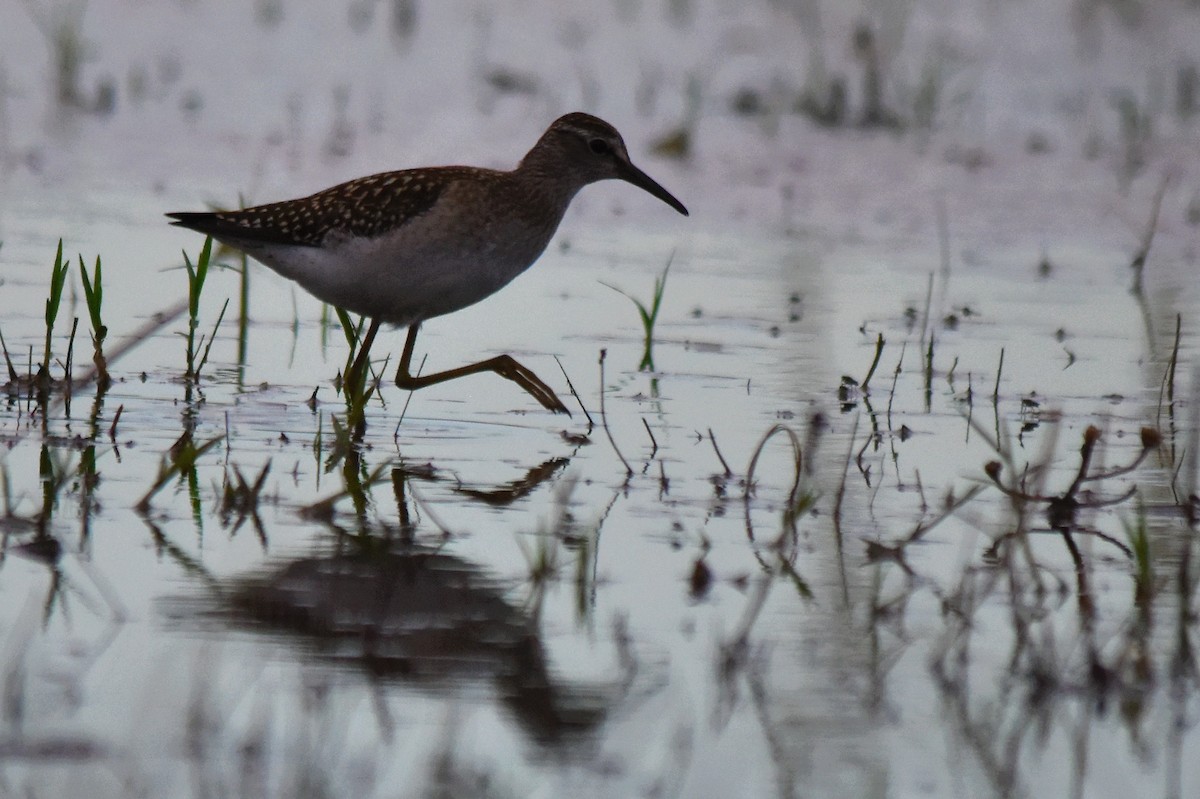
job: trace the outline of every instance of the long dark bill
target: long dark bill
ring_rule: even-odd
[[[689,215],[687,208],[669,192],[640,169],[629,162],[621,161],[618,168],[619,177],[624,180],[646,191],[664,202],[685,216]]]

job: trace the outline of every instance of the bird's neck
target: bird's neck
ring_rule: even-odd
[[[573,171],[566,161],[564,153],[557,147],[544,145],[544,137],[524,157],[514,171],[514,175],[520,180],[532,187],[536,186],[539,192],[565,206],[587,182],[573,179]]]

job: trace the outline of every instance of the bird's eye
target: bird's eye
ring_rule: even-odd
[[[598,138],[590,140],[589,145],[591,152],[597,155],[603,155],[608,153],[611,151],[607,142]]]

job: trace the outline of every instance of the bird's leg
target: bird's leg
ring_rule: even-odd
[[[465,376],[489,371],[516,383],[546,408],[557,413],[571,414],[554,392],[531,371],[508,355],[502,355],[454,369],[427,375],[413,376],[410,369],[416,337],[420,327],[420,322],[410,325],[396,376],[396,386],[411,391]]]
[[[344,385],[356,387],[362,384],[362,380],[366,375],[366,371],[369,367],[369,356],[370,350],[381,323],[376,319],[372,319],[365,335],[359,344],[358,352],[353,363],[344,376]]]

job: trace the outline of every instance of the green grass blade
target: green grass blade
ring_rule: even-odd
[[[665,293],[667,279],[674,255],[673,253],[660,276],[655,279],[653,298],[649,306],[626,292],[601,280],[601,284],[617,292],[632,302],[637,309],[643,328],[644,335],[643,352],[641,360],[638,367],[639,371],[654,370],[653,354],[654,330]]]
[[[208,271],[212,252],[213,238],[207,236],[194,268],[185,253],[185,264],[188,270],[189,280],[189,314],[194,321],[198,318],[199,302]]]
[[[352,358],[361,334],[362,326],[365,319],[361,317],[357,325],[352,322],[348,313],[343,309],[339,307],[335,307],[334,309],[347,343],[351,349],[351,360]]]
[[[63,249],[63,242],[60,238],[58,245],[55,262],[52,268],[50,295],[46,301],[45,319],[47,328],[52,328],[56,319],[60,304],[67,271],[63,263],[62,253]]]
[[[58,244],[55,262],[52,269],[50,292],[45,304],[45,319],[46,329],[43,368],[48,379],[51,356],[52,334],[55,321],[61,304],[61,300],[67,272],[69,268],[69,262],[64,266],[62,257],[63,243],[61,238]]]
[[[106,336],[107,330],[101,319],[101,313],[103,298],[102,273],[101,258],[97,256],[92,279],[80,254],[79,260],[81,279],[87,307],[95,338],[98,342],[102,342]]]

